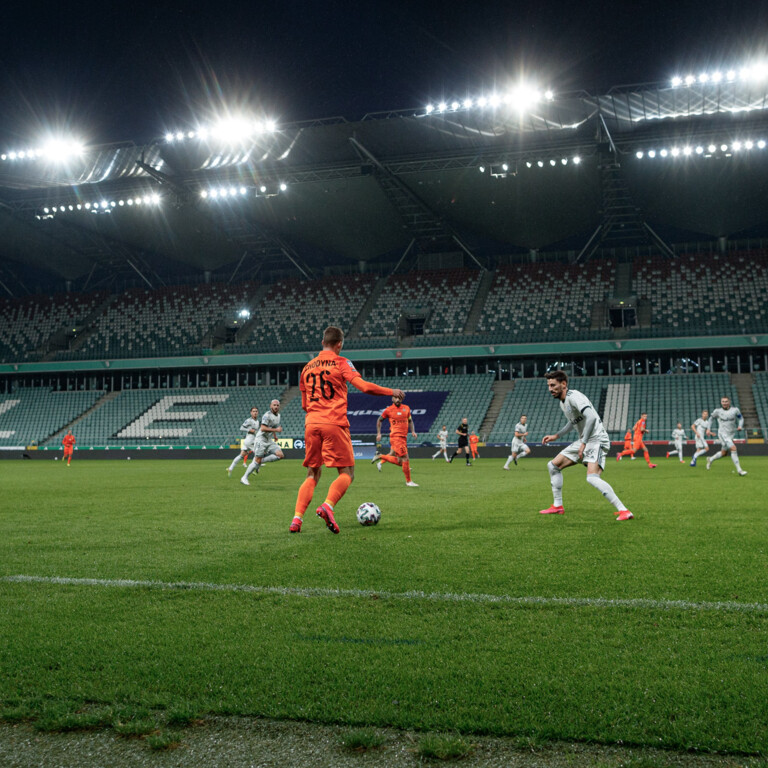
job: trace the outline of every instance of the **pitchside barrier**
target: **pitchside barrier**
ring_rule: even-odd
[[[240,450],[239,442],[226,445],[183,445],[151,444],[116,446],[75,446],[75,460],[90,459],[211,459],[231,461],[234,453]],[[61,446],[9,446],[0,448],[0,459],[18,459],[59,460],[64,453]],[[768,445],[763,440],[751,437],[735,441],[740,455],[768,455]],[[509,455],[509,443],[482,443],[478,444],[479,460],[504,458]],[[363,439],[353,439],[356,462],[361,462],[372,459],[377,449],[371,435]],[[281,438],[279,442],[287,459],[304,459],[303,438]],[[533,452],[531,457],[552,458],[571,441],[563,441],[545,446],[536,442],[528,443]],[[430,458],[438,449],[437,443],[427,441],[409,445],[409,456],[414,459]],[[651,457],[662,458],[673,447],[669,441],[645,441]],[[684,458],[689,462],[695,450],[693,441],[687,441],[684,445]],[[612,441],[611,458],[623,450],[623,441]],[[720,447],[713,441],[708,441],[710,456]],[[456,449],[456,443],[448,443],[449,457]],[[386,438],[382,444],[383,453],[389,452],[389,444]],[[643,457],[639,451],[636,456]]]

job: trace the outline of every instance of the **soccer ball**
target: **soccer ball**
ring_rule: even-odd
[[[369,502],[365,502],[360,505],[357,511],[357,519],[360,524],[364,526],[369,526],[376,525],[379,521],[381,516],[381,512],[379,508],[375,503]]]

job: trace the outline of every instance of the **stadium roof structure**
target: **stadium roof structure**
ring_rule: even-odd
[[[596,248],[650,244],[671,255],[667,242],[768,234],[768,92],[764,82],[693,82],[674,85],[617,87],[598,97],[584,92],[558,95],[521,111],[509,104],[488,105],[484,99],[450,101],[427,109],[371,114],[356,122],[334,118],[261,129],[226,143],[192,125],[144,146],[127,143],[88,148],[61,161],[31,151],[5,151],[0,158],[0,282],[9,294],[24,292],[25,284],[72,281],[82,287],[95,287],[116,274],[137,274],[151,286],[194,273],[219,272],[237,280],[274,269],[290,269],[311,278],[329,265],[363,268],[362,263],[397,262],[414,253],[457,253],[482,268],[497,254],[535,250],[569,250],[586,259]]]

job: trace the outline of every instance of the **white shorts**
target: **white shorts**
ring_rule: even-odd
[[[263,458],[269,455],[276,454],[280,449],[279,444],[273,441],[269,442],[258,441],[254,449],[254,457]]]
[[[440,450],[446,450],[447,448],[447,443],[445,442],[440,442],[439,445]]]
[[[721,450],[725,451],[726,450],[730,450],[735,448],[734,442],[733,438],[727,437],[723,437],[722,435],[718,435],[718,438],[721,445]]]
[[[675,448],[678,452],[682,452],[683,448],[683,441],[674,441],[674,444]]]
[[[530,450],[522,440],[517,439],[513,439],[511,443],[511,452],[516,454]]]
[[[695,442],[695,446],[696,450],[708,450],[708,445],[705,439],[696,436]]]
[[[601,469],[605,468],[606,457],[610,449],[610,441],[590,440],[585,446],[582,460],[582,464],[597,463]],[[578,458],[581,441],[577,440],[572,443],[559,453],[575,463],[580,463]]]
[[[249,434],[242,440],[242,450],[247,451],[253,451],[256,438],[256,434]]]

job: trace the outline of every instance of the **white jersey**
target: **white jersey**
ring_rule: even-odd
[[[706,432],[710,427],[710,421],[698,418],[693,425],[695,431],[695,435],[697,439],[704,441],[706,440]]]
[[[568,389],[564,400],[560,401],[560,407],[566,419],[577,431],[582,442],[596,441],[610,445],[610,439],[604,427],[602,420],[591,402],[584,394],[576,390]],[[585,434],[585,427],[590,416],[593,420],[591,434]],[[562,429],[559,434],[564,434]]]
[[[732,406],[726,410],[722,408],[717,408],[712,411],[710,415],[710,419],[717,419],[718,423],[718,437],[726,441],[732,441],[736,433],[738,428],[743,427],[743,417],[738,408]]]
[[[527,425],[523,425],[522,423],[518,422],[514,428],[514,433],[513,438],[511,442],[511,446],[513,450],[521,448],[524,443],[525,443],[526,439],[525,437],[521,438],[517,437],[517,434],[527,434],[529,430]]]
[[[686,437],[686,432],[682,429],[676,429],[672,431],[672,438],[675,443],[682,442]]]
[[[262,417],[261,424],[271,429],[277,429],[280,425],[281,417],[279,413],[275,415],[270,409]],[[276,433],[270,432],[265,432],[260,429],[258,430],[256,442],[262,444],[268,444],[276,441]]]
[[[244,422],[239,431],[245,432],[244,445],[250,449],[252,447],[257,436],[260,431],[260,425],[258,421],[249,417]]]
[[[439,442],[440,448],[445,449],[447,445],[447,439],[448,433],[447,429],[443,429],[438,431],[437,435]]]

